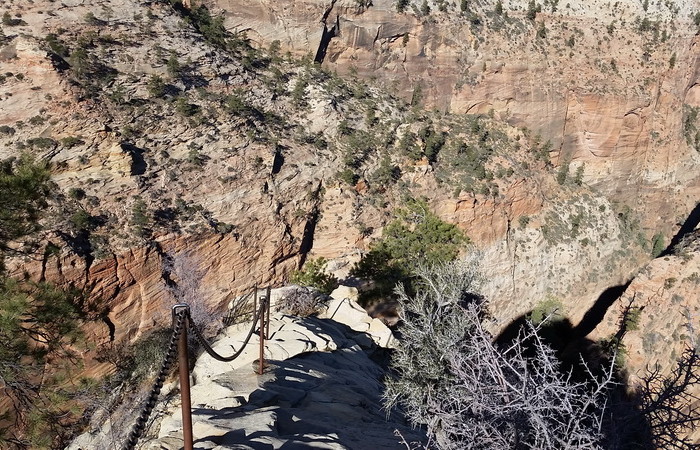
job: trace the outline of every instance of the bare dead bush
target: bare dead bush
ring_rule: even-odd
[[[201,264],[195,256],[187,252],[167,255],[163,269],[166,279],[170,280],[169,288],[175,303],[188,303],[191,316],[205,337],[215,336],[222,327],[222,316],[208,301],[208,295],[201,282],[207,272],[201,268]],[[190,336],[190,344],[196,345]]]
[[[697,399],[687,393],[689,387],[698,382],[698,357],[694,351],[684,356],[671,377],[652,374],[639,396],[627,396],[622,388],[613,361],[594,370],[582,358],[580,366],[583,374],[565,370],[554,352],[540,337],[538,326],[527,322],[519,335],[504,347],[495,343],[494,338],[487,330],[486,299],[472,292],[478,291],[478,256],[469,259],[418,271],[419,285],[415,296],[409,296],[401,285],[397,289],[403,323],[401,346],[397,349],[393,362],[397,376],[387,382],[385,399],[388,409],[401,404],[413,425],[425,426],[434,446],[441,449],[590,449],[655,448],[697,448],[681,445],[668,447],[670,442],[682,442],[682,431],[698,421],[698,409],[690,406]]]
[[[293,285],[286,289],[285,294],[277,301],[276,310],[287,314],[302,317],[307,317],[319,313],[323,306],[327,304],[329,296],[313,288]]]

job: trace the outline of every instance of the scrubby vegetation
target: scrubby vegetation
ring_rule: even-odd
[[[425,201],[411,199],[407,201],[406,208],[396,211],[396,219],[387,225],[383,231],[382,237],[352,270],[353,275],[374,280],[377,288],[365,295],[365,302],[375,297],[388,296],[400,282],[412,287],[413,269],[420,264],[437,264],[453,260],[468,242],[468,238],[454,225],[440,220],[429,208]]]
[[[472,254],[466,259],[429,268],[419,267],[416,294],[410,294],[401,285],[397,291],[402,310],[402,342],[392,363],[398,377],[387,382],[386,401],[389,406],[402,405],[414,425],[425,425],[435,449],[621,449],[644,448],[695,448],[682,434],[700,423],[697,406],[691,406],[695,398],[689,391],[700,383],[700,358],[695,348],[689,347],[679,359],[672,375],[663,378],[658,371],[648,372],[645,383],[634,395],[628,396],[624,387],[624,377],[612,361],[616,353],[576,354],[574,365],[562,364],[560,353],[552,349],[543,332],[550,324],[551,317],[546,317],[537,324],[526,321],[518,334],[511,339],[501,339],[491,334],[486,299],[479,295],[479,256]],[[573,344],[557,342],[560,347]]]
[[[394,212],[383,232],[353,271],[353,275],[374,279],[377,288],[363,299],[392,296],[397,283],[403,286],[398,298],[418,298],[445,323],[436,324],[405,307],[406,317],[420,321],[426,342],[446,345],[428,351],[426,372],[393,391],[393,401],[413,405],[415,423],[428,423],[440,446],[463,445],[463,417],[453,411],[426,419],[426,408],[407,396],[454,389],[470,398],[462,385],[452,385],[462,372],[449,372],[465,362],[453,352],[478,344],[494,370],[504,372],[506,366],[535,367],[538,378],[523,381],[522,392],[497,391],[494,399],[517,398],[517,420],[499,417],[469,434],[507,441],[514,436],[536,448],[543,437],[529,423],[548,420],[564,405],[580,412],[580,399],[601,400],[584,382],[568,386],[546,346],[535,348],[545,359],[530,366],[529,355],[511,355],[491,343],[488,333],[475,337],[474,331],[482,332],[486,301],[468,293],[446,305],[425,295],[428,284],[412,270],[422,264],[440,266],[460,256],[470,241],[460,229],[439,219],[424,200],[409,199],[433,185],[420,186],[422,174],[455,198],[496,203],[509,199],[502,191],[517,177],[524,180],[537,173],[557,181],[563,193],[583,186],[584,166],[579,164],[574,172],[549,141],[506,125],[497,113],[460,115],[421,109],[429,87],[416,82],[412,100],[403,102],[373,85],[342,78],[306,58],[298,60],[281,52],[278,41],[267,52],[252,47],[245,34],[225,29],[224,20],[199,3],[189,11],[177,0],[149,2],[133,17],[111,27],[108,13],[87,13],[74,29],[57,28],[42,41],[57,71],[77,95],[80,108],[66,100],[59,105],[82,124],[84,111],[102,110],[105,127],[97,132],[120,141],[109,157],[118,160],[126,194],[115,199],[114,212],[100,206],[99,189],[111,181],[101,177],[66,181],[80,186],[67,189],[59,209],[61,239],[88,264],[120,246],[144,245],[160,251],[158,238],[169,233],[217,233],[238,240],[243,226],[222,221],[194,191],[204,171],[218,174],[210,179],[226,192],[237,183],[266,194],[274,222],[284,228],[284,251],[307,252],[296,234],[300,222],[316,223],[320,201],[318,191],[291,203],[282,192],[305,167],[317,167],[324,188],[338,189],[354,202],[355,218],[363,208]],[[51,446],[68,436],[88,404],[83,398],[96,390],[88,379],[75,391],[63,389],[71,372],[70,363],[57,368],[55,360],[74,361],[76,350],[86,346],[79,329],[83,321],[102,318],[104,312],[87,303],[82,292],[6,278],[0,273],[0,319],[8,350],[0,347],[0,375],[9,383],[17,424],[0,445]],[[50,189],[48,166],[23,158],[0,165],[0,257],[42,247],[33,242]],[[406,14],[413,8],[428,24],[431,16],[460,9],[459,20],[476,30],[473,51],[487,39],[486,28],[516,37],[531,31],[537,46],[551,45],[557,37],[570,48],[584,49],[584,32],[552,26],[539,4],[533,1],[519,14],[527,20],[514,19],[502,3],[458,2],[415,3],[398,0],[395,8]],[[56,157],[66,173],[103,158],[103,148],[91,129],[76,136],[49,136],[45,129],[61,120],[43,111],[22,122],[0,126],[0,135],[18,149]],[[574,203],[549,215],[513,217],[521,229],[540,224],[548,245],[566,244],[582,238],[583,230],[600,226],[590,208]],[[132,382],[146,379],[155,367],[168,332],[154,331],[134,349],[114,343],[104,357]],[[528,415],[520,395],[542,395],[533,388],[539,382],[578,394],[569,404],[553,402],[543,415]],[[322,259],[310,260],[290,280],[328,293],[338,284]],[[585,431],[599,419],[591,415],[568,431],[552,428],[578,443],[595,442],[602,435]],[[687,107],[682,129],[689,145],[698,149],[697,110]],[[621,232],[649,244],[631,213],[620,214]],[[316,310],[320,297],[311,295],[288,307],[288,313],[303,315]],[[558,304],[549,298],[529,316],[535,324],[545,323]],[[660,24],[640,20],[638,29],[656,43],[662,41]],[[338,118],[337,125],[310,130],[308,124],[321,113]],[[663,234],[654,235],[649,251],[656,256],[663,245]],[[488,379],[498,381],[523,379],[522,372],[506,370],[507,375]],[[0,82],[27,82],[23,74],[4,73]],[[122,74],[123,68],[150,64],[149,71]],[[2,23],[7,27],[26,24],[6,13]],[[474,84],[478,76],[467,70],[461,83]],[[183,35],[194,49],[182,54]],[[21,368],[16,362],[23,357],[36,361]],[[44,243],[48,257],[61,249]],[[156,34],[168,37],[148,48]],[[358,8],[372,8],[370,1],[357,1]],[[58,339],[52,347],[36,339]],[[558,2],[543,3],[554,11]],[[322,174],[327,165],[335,176]],[[20,318],[37,316],[26,324]],[[429,391],[422,376],[430,377]],[[439,283],[454,281],[446,275]],[[17,384],[21,376],[30,384]],[[484,410],[473,412],[481,420]]]
[[[17,243],[39,229],[39,222],[53,194],[48,166],[25,157],[0,162],[0,376],[3,386],[3,400],[6,411],[1,420],[10,427],[0,430],[0,445],[4,448],[59,448],[73,432],[75,424],[83,421],[83,412],[88,405],[88,398],[95,395],[96,385],[89,379],[76,379],[72,376],[80,367],[79,352],[87,347],[80,327],[85,321],[98,319],[102,313],[98,305],[88,302],[81,291],[74,289],[63,290],[48,283],[10,279],[1,263],[8,254],[22,253],[35,245],[27,241],[25,247],[9,246],[11,242]]]
[[[301,270],[293,272],[290,277],[290,282],[302,286],[307,286],[312,287],[326,294],[330,294],[334,289],[338,287],[338,279],[334,276],[326,272],[327,259],[321,257],[317,259],[312,259],[306,262]]]

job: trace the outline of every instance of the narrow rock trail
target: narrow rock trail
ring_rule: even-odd
[[[427,440],[423,434],[406,423],[398,411],[388,416],[381,403],[385,370],[373,360],[395,344],[391,331],[378,320],[370,318],[354,301],[347,299],[333,299],[325,311],[317,317],[300,318],[276,313],[271,317],[270,336],[265,348],[266,368],[262,377],[256,374],[259,343],[257,336],[251,340],[240,358],[230,363],[219,362],[205,354],[198,359],[192,374],[192,412],[195,449],[291,449],[312,448],[335,449],[395,449],[406,448],[394,432],[398,429],[408,442]],[[145,449],[179,449],[183,445],[179,404],[172,403],[161,407],[168,412],[160,424],[159,436],[143,445]],[[228,355],[242,344],[248,324],[229,327],[213,345],[214,351]]]

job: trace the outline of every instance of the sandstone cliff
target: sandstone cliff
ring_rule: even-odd
[[[14,260],[15,273],[83,286],[105,302],[112,328],[102,327],[96,340],[134,338],[155,325],[165,304],[172,301],[170,263],[184,259],[202,274],[200,297],[213,307],[222,307],[234,295],[257,283],[275,282],[301,263],[308,253],[334,258],[335,267],[344,272],[366,250],[405,195],[425,196],[442,218],[459,224],[478,246],[511,245],[510,235],[532,217],[530,228],[538,228],[551,217],[554,242],[571,233],[566,204],[578,209],[575,198],[583,193],[598,198],[596,194],[574,184],[561,188],[545,162],[554,152],[532,136],[493,119],[410,112],[393,97],[358,82],[347,83],[316,68],[259,53],[238,36],[232,51],[218,49],[167,5],[126,3],[121,6],[74,4],[55,10],[38,3],[20,6],[26,25],[13,26],[4,50],[7,75],[0,88],[6,97],[2,157],[10,157],[19,149],[52,161],[55,182],[61,191],[35,257]],[[495,251],[488,275],[510,277],[512,286],[498,292],[505,319],[530,309],[551,287],[548,281],[526,295],[521,305],[507,303],[527,290],[513,291],[515,256],[502,265],[503,252]],[[436,162],[406,156],[428,145],[428,138],[419,136],[427,130],[448,139]],[[589,213],[616,227],[614,213],[605,200],[582,200],[600,209]],[[401,173],[399,180],[381,181],[380,172],[384,159]],[[567,245],[588,245],[598,241],[593,228],[573,240],[566,238]],[[589,276],[572,267],[571,279],[557,284],[565,297],[568,287]],[[617,241],[600,252],[591,250],[594,265],[599,266],[618,246]],[[349,185],[336,175],[351,166],[361,183]],[[535,237],[536,245],[529,247],[533,258],[545,256],[545,241]],[[409,149],[400,150],[402,136],[414,136]],[[614,266],[615,283],[629,269]],[[77,18],[77,26],[67,31],[62,24]],[[618,232],[605,228],[614,240]],[[584,229],[598,220],[586,220]]]
[[[377,1],[367,8],[348,2],[208,3],[226,11],[228,28],[237,32],[224,44],[196,17],[165,3],[128,1],[7,2],[5,8],[22,22],[3,28],[0,52],[3,70],[0,86],[0,158],[25,152],[50,161],[58,192],[44,230],[28,253],[9,262],[14,274],[84,287],[107,311],[105,322],[89,329],[97,344],[134,340],[164,322],[182,276],[171,269],[184,262],[200,281],[191,295],[218,309],[254,284],[279,283],[310,255],[332,258],[332,267],[341,277],[371,244],[406,196],[425,197],[440,217],[461,227],[482,252],[486,289],[502,325],[531,310],[549,296],[557,297],[575,323],[607,287],[626,284],[651,257],[652,236],[661,231],[667,242],[697,203],[699,152],[690,146],[687,134],[699,126],[690,109],[700,106],[698,40],[690,21],[691,3],[677,2],[677,9],[652,4],[645,27],[637,2],[572,4],[525,18],[525,2],[503,2],[508,17],[493,14],[488,3],[474,10],[482,22],[471,25],[451,6],[443,13],[436,4],[427,18],[412,10],[398,15],[391,1]],[[324,25],[339,32],[326,47],[322,67],[282,55],[285,49],[315,56]],[[268,46],[278,39],[282,49],[259,50],[246,39]],[[437,110],[428,112],[399,98],[410,97]],[[107,364],[93,367],[95,375],[111,370]],[[343,80],[332,71],[360,78]],[[377,74],[376,84],[360,80]],[[547,38],[536,37],[541,23]],[[699,300],[689,294],[691,309]]]
[[[546,2],[540,12],[528,17],[526,0],[503,1],[501,13],[494,12],[496,1],[470,2],[468,11],[461,11],[458,3],[427,2],[430,12],[426,16],[417,1],[398,14],[394,0],[376,0],[363,7],[356,1],[299,0],[292,2],[210,0],[206,3],[221,9],[230,28],[244,31],[263,46],[277,39],[282,47],[298,54],[317,54],[324,28],[334,31],[325,51],[324,66],[343,74],[378,80],[405,99],[417,96],[429,107],[459,113],[493,113],[517,127],[526,127],[552,141],[557,164],[585,165],[585,180],[612,200],[623,202],[640,213],[645,230],[670,234],[675,226],[695,205],[699,187],[696,168],[700,160],[697,151],[688,145],[686,122],[690,108],[698,107],[700,84],[699,38],[692,20],[695,11],[693,1],[680,1],[646,5],[638,1],[603,2],[599,1]]]

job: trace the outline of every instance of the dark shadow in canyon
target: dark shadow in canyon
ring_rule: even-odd
[[[326,23],[326,19],[325,15],[323,21],[324,25],[320,42],[316,54],[314,58],[314,62],[320,64],[324,61],[330,42],[333,38],[337,36],[340,30],[340,25],[339,16],[336,16],[336,20],[334,21],[333,26],[329,28]]]
[[[659,255],[660,257],[667,256],[673,253],[675,247],[681,242],[684,237],[695,230],[700,223],[700,203],[698,203],[688,216],[676,234],[671,240],[669,244],[663,252]]]
[[[584,319],[576,327],[566,318],[555,318],[540,325],[538,335],[545,344],[554,350],[556,356],[560,363],[559,371],[573,383],[589,383],[594,378],[602,378],[613,363],[614,349],[605,343],[594,341],[580,334],[596,321],[591,317],[599,317],[600,311],[590,311],[586,314],[590,319]],[[617,367],[614,377],[614,384],[606,393],[602,430],[603,436],[603,448],[613,450],[654,449],[653,428],[642,411],[641,399],[632,394],[625,371]],[[506,348],[530,329],[528,325],[532,312],[519,317],[506,327],[495,341],[501,348]],[[534,339],[524,340],[525,356],[534,359],[538,357]],[[619,285],[604,291],[606,302],[621,290]]]
[[[608,310],[623,294],[631,282],[631,280],[623,284],[610,287],[603,291],[593,305],[584,315],[582,319],[577,326],[573,328],[573,338],[583,338],[593,331],[602,321]]]

